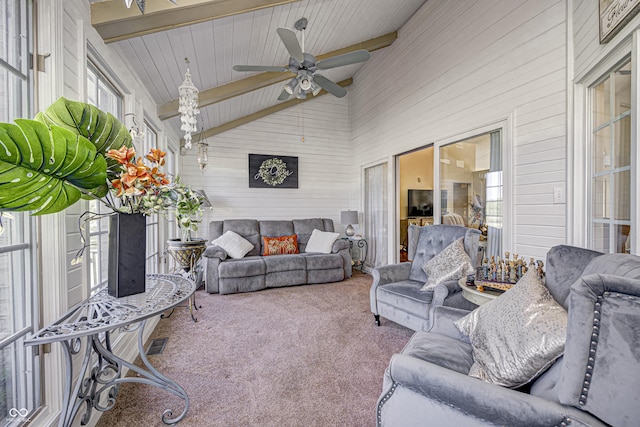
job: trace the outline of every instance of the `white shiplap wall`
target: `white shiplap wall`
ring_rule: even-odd
[[[340,99],[327,94],[299,105],[255,121],[206,140],[209,145],[209,164],[202,174],[197,165],[196,140],[193,147],[185,156],[181,156],[183,179],[195,188],[205,190],[215,209],[206,213],[198,235],[206,236],[209,221],[226,219],[251,218],[269,220],[325,217],[333,219],[336,230],[343,230],[339,223],[339,211],[351,208],[349,194],[351,176],[350,122],[348,108],[348,96]],[[298,157],[298,189],[263,188],[248,188],[248,155],[250,154],[268,154]]]
[[[356,180],[362,165],[500,121],[511,118],[512,134],[505,142],[513,151],[513,247],[504,250],[542,258],[550,247],[565,242],[565,203],[553,204],[553,187],[566,187],[566,2],[557,0],[531,1],[519,0],[459,2],[430,0],[400,29],[398,40],[389,48],[377,54],[357,73],[351,94],[352,138],[355,162],[352,171]]]
[[[636,29],[640,28],[640,14],[636,16],[620,30],[618,34],[605,44],[599,44],[599,2],[594,0],[573,0],[573,29],[575,60],[575,69],[576,83],[581,82],[585,76],[589,74],[595,67],[610,55],[615,53],[616,49],[626,41]]]

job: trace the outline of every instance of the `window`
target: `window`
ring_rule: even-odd
[[[177,173],[176,162],[177,157],[176,150],[169,146],[167,149],[166,162],[166,171],[168,175],[175,177]],[[167,238],[176,238],[181,236],[177,225],[175,213],[174,211],[170,211],[167,215]],[[168,272],[173,272],[178,268],[172,256],[165,257],[167,265],[166,266]]]
[[[92,293],[107,283],[108,259],[108,226],[109,220],[107,216],[103,216],[98,219],[89,222],[89,285]],[[112,114],[122,122],[122,111],[123,97],[117,90],[98,70],[90,61],[87,70],[87,102],[103,110]],[[89,211],[100,214],[107,214],[111,211],[103,204],[95,200],[90,200]]]
[[[159,273],[158,269],[160,260],[159,245],[159,214],[153,214],[148,216],[146,222],[146,247],[146,273]],[[142,154],[150,153],[151,148],[157,148],[157,134],[149,125],[145,120],[143,128],[144,137],[142,147],[135,147]]]
[[[32,347],[26,348],[23,343],[26,335],[32,333],[37,322],[37,285],[34,270],[35,260],[33,242],[33,220],[30,215],[23,213],[4,213],[1,218],[2,224],[0,231],[0,420],[7,426],[17,425],[36,410],[40,403],[39,386],[39,366],[34,359]],[[0,2],[0,121],[9,122],[20,117],[30,117],[32,77],[28,68],[28,56],[30,52],[31,32],[31,0],[15,0]]]
[[[629,60],[616,67],[590,88],[592,111],[592,125],[590,167],[590,193],[589,214],[590,218],[589,245],[592,249],[607,253],[629,253],[631,249],[631,238],[633,234],[631,228],[631,111],[631,64]]]

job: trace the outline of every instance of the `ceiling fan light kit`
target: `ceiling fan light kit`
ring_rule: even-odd
[[[254,65],[234,65],[233,70],[238,71],[244,71],[248,72],[265,71],[292,72],[298,76],[286,82],[278,99],[282,101],[289,99],[292,95],[299,99],[305,99],[308,93],[312,93],[315,97],[323,89],[339,98],[344,97],[348,91],[327,78],[319,74],[315,74],[317,70],[324,70],[343,66],[367,61],[370,57],[370,53],[365,50],[359,50],[318,61],[313,55],[304,51],[304,32],[308,22],[306,18],[301,18],[295,23],[294,28],[302,33],[302,43],[301,45],[294,30],[282,27],[277,29],[277,33],[288,52],[290,56],[288,66],[281,67]]]
[[[301,90],[306,91],[307,91],[311,89],[311,81],[308,77],[304,77],[300,79],[300,86]]]
[[[284,90],[290,95],[292,95],[294,93],[297,83],[297,78],[292,78],[286,85],[285,83]]]

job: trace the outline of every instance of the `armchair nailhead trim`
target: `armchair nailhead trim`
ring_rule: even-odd
[[[586,405],[590,385],[590,381],[594,367],[599,334],[599,327],[603,295],[597,297],[597,299],[594,305],[594,313],[592,331],[592,339],[590,343],[589,357],[584,378],[582,392],[579,399],[579,405],[583,406]],[[610,292],[605,292],[604,294],[605,298],[610,296]]]
[[[565,427],[571,425],[571,419],[565,416],[561,422],[560,425],[560,427]],[[559,426],[554,426],[557,427]]]
[[[377,425],[379,426],[382,424],[381,413],[382,406],[386,403],[393,394],[398,385],[397,383],[393,382],[391,387],[387,393],[383,396],[377,408]]]

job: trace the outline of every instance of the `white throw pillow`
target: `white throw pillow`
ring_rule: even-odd
[[[472,346],[474,363],[469,375],[497,385],[514,388],[526,384],[543,372],[563,353],[566,337],[567,311],[555,301],[546,287],[538,277],[534,269],[530,269],[517,284],[498,298],[482,305],[478,308],[454,323],[463,334],[468,335]]]
[[[449,245],[443,250],[428,261],[422,267],[427,276],[427,281],[421,290],[424,291],[433,291],[438,284],[452,280],[456,280],[467,275],[474,273],[474,269],[471,263],[471,259],[466,252],[464,247],[463,238],[461,237]]]
[[[317,229],[314,229],[305,248],[305,252],[310,253],[323,253],[327,254],[332,252],[332,248],[334,243],[337,239],[339,237],[339,233],[329,232],[324,232]]]
[[[238,234],[230,230],[224,233],[223,235],[212,241],[213,244],[218,246],[223,249],[232,258],[237,259],[242,258],[250,251],[254,248],[254,245]]]

